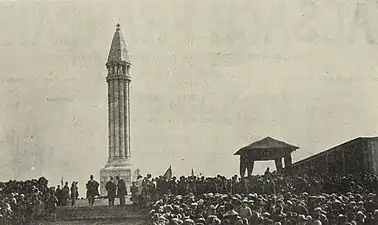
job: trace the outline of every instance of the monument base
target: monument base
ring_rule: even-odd
[[[124,180],[126,184],[128,190],[128,192],[131,185],[132,177],[132,166],[128,159],[115,159],[113,160],[108,162],[104,168],[100,170],[100,195],[103,196],[107,196],[107,192],[105,188],[106,183],[109,181],[110,177],[113,177],[115,184],[116,182],[116,177],[118,176]]]

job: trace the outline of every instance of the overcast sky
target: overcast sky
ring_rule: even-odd
[[[84,184],[90,173],[98,176],[107,159],[107,90],[105,65],[116,23],[120,22],[132,61],[131,76],[131,122],[132,158],[135,168],[140,168],[143,174],[161,175],[171,164],[175,175],[189,175],[192,167],[198,173],[209,175],[238,173],[238,157],[233,155],[237,150],[253,141],[270,136],[301,147],[294,155],[294,162],[359,136],[376,136],[378,121],[378,5],[377,1],[337,0],[249,0],[159,1],[153,0],[131,1],[94,1],[66,1],[0,1],[0,110],[1,181],[13,178],[23,179],[43,175],[57,183],[62,176],[67,180],[75,179]],[[268,164],[258,163],[255,169],[256,173],[263,172]]]

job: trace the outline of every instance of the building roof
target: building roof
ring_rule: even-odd
[[[358,137],[356,138],[343,143],[336,146],[334,146],[328,149],[310,156],[306,158],[300,160],[292,164],[295,165],[299,165],[305,163],[314,159],[315,158],[319,157],[324,156],[329,153],[339,150],[340,148],[344,148],[350,145],[352,145],[362,142],[370,140],[370,141],[374,141],[378,142],[378,136],[376,137]],[[363,148],[359,149],[362,151],[365,149]]]
[[[299,147],[292,145],[282,141],[280,141],[270,137],[267,137],[263,139],[252,143],[249,145],[242,148],[237,151],[234,155],[239,155],[244,152],[246,151],[265,150],[278,150],[276,151],[283,150],[289,150],[294,151],[299,148]]]
[[[130,61],[128,53],[126,44],[123,36],[120,29],[120,24],[118,23],[116,27],[117,27],[115,32],[113,38],[110,49],[107,63],[116,62],[126,62],[130,63]]]

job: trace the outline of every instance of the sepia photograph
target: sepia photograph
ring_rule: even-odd
[[[0,0],[0,225],[292,225],[378,225],[378,1],[370,0],[160,0],[115,0],[111,1],[99,0]]]

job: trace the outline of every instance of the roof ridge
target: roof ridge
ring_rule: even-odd
[[[286,142],[275,139],[269,136],[254,142],[238,150],[235,154],[236,155],[240,154],[242,152],[247,151],[251,151],[261,149],[293,149],[293,151],[299,148],[299,147],[286,143]]]

